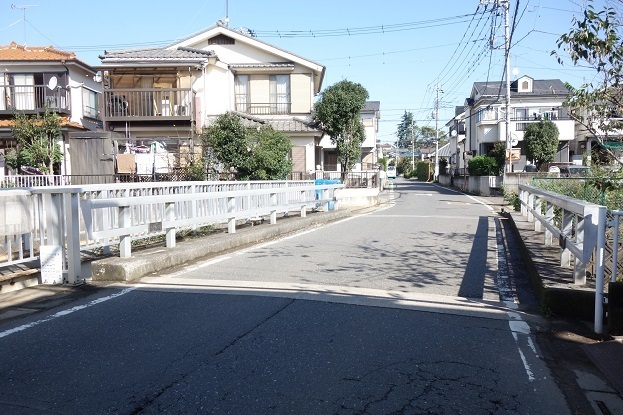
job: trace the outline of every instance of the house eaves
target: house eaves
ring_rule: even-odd
[[[286,61],[290,61],[313,70],[319,73],[319,79],[315,82],[316,86],[316,93],[320,92],[326,69],[325,66],[265,42],[236,30],[231,29],[218,22],[217,24],[181,40],[170,44],[164,47],[166,49],[172,49],[180,46],[185,47],[191,46],[213,37],[218,34],[222,34],[230,37],[236,40],[267,52],[281,57]]]

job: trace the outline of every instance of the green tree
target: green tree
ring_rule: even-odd
[[[369,95],[365,88],[359,84],[344,80],[325,89],[321,94],[320,99],[314,106],[313,118],[329,136],[332,143],[336,145],[336,153],[341,165],[342,180],[344,180],[348,171],[352,169],[361,155],[361,145],[365,138],[365,130],[360,118],[360,112],[364,107]]]
[[[499,170],[503,169],[505,164],[507,151],[505,142],[498,142],[494,144],[494,148],[488,152],[488,156],[492,157],[496,160],[497,166]]]
[[[526,128],[524,134],[524,144],[526,151],[526,156],[528,160],[534,160],[537,170],[541,170],[542,164],[553,161],[558,149],[558,143],[559,131],[557,126],[551,121],[546,121],[542,120],[537,123],[530,123]]]
[[[285,180],[292,171],[292,161],[287,157],[292,148],[292,144],[289,138],[284,134],[275,130],[269,126],[265,126],[251,135],[251,156],[248,180]]]
[[[396,133],[397,139],[395,143],[396,147],[401,148],[412,148],[412,143],[415,139],[415,132],[417,131],[417,127],[414,122],[412,113],[405,111],[401,119],[401,122],[398,124]]]
[[[209,166],[217,172],[229,172],[233,167],[238,173],[238,178],[242,180],[285,180],[292,170],[292,163],[288,156],[292,146],[289,138],[284,134],[275,130],[269,126],[263,126],[258,129],[245,127],[238,115],[231,113],[226,113],[219,116],[211,126],[205,129],[201,136],[204,147],[203,166]]]
[[[601,11],[597,11],[590,0],[582,19],[576,19],[572,28],[558,39],[558,48],[566,51],[574,65],[592,68],[595,72],[592,82],[583,84],[578,89],[566,84],[571,94],[566,104],[572,109],[571,114],[574,119],[580,123],[602,143],[612,135],[619,136],[618,132],[623,126],[623,43],[621,14],[611,7],[604,7]],[[551,53],[556,56],[559,63],[563,65],[563,59],[557,50]],[[608,149],[609,154],[616,160],[613,153]]]
[[[34,167],[48,174],[53,174],[54,163],[59,163],[62,159],[62,153],[58,140],[61,135],[61,122],[60,118],[57,114],[50,112],[47,107],[43,115],[28,116],[21,112],[14,112],[14,122],[12,128],[12,134],[17,143],[16,148],[9,150],[5,156],[5,160],[8,167],[18,170],[23,166],[29,166]]]
[[[218,172],[227,172],[232,168],[244,176],[250,168],[251,159],[247,128],[243,124],[239,116],[232,113],[226,113],[217,117],[214,123],[205,129],[200,137],[204,147],[204,159],[207,160],[210,167]]]

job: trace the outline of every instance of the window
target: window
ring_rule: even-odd
[[[530,113],[529,109],[525,108],[516,108],[515,111],[515,119],[518,120],[528,120],[529,118]]]
[[[235,78],[235,100],[236,110],[242,112],[249,112],[249,103],[250,99],[249,94],[249,75],[237,75]]]
[[[83,116],[85,117],[97,119],[99,114],[98,101],[98,96],[96,92],[89,89],[82,87],[83,112]]]
[[[522,90],[529,90],[529,82],[527,81],[523,81],[522,84]]]
[[[270,75],[269,79],[270,87],[270,102],[273,113],[286,114],[290,112],[290,79],[289,75]]]

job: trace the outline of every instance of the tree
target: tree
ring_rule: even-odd
[[[396,147],[401,148],[411,148],[412,143],[415,139],[415,132],[417,131],[417,127],[414,122],[412,113],[405,111],[401,119],[401,122],[398,124],[396,133],[397,139],[395,143]]]
[[[263,126],[258,129],[245,127],[238,115],[231,113],[226,113],[219,116],[212,125],[201,134],[201,138],[204,145],[204,164],[219,172],[229,172],[232,168],[237,171],[239,180],[285,180],[292,170],[292,162],[287,158],[292,146],[289,138],[284,134],[275,130],[269,126]]]
[[[228,171],[233,168],[240,173],[244,174],[248,171],[250,164],[250,150],[247,135],[247,131],[238,115],[231,113],[226,113],[217,117],[214,123],[205,129],[201,135],[201,139],[204,146],[204,157],[207,161],[207,165],[218,172]],[[210,160],[213,158],[217,160]]]
[[[336,144],[336,153],[341,165],[342,179],[344,180],[348,171],[353,168],[361,154],[361,145],[365,139],[365,130],[360,118],[360,112],[364,107],[369,95],[365,88],[359,84],[344,80],[325,89],[321,94],[320,99],[314,106],[313,118],[330,137],[332,144]]]
[[[558,149],[558,143],[559,131],[557,126],[551,121],[542,120],[537,123],[530,123],[526,128],[524,134],[524,144],[526,151],[526,156],[528,160],[534,160],[537,170],[541,170],[541,166],[545,163],[553,161]]]
[[[251,156],[248,180],[285,180],[292,171],[292,161],[287,157],[292,148],[292,144],[289,138],[284,134],[275,130],[269,126],[265,126],[251,135]]]
[[[61,135],[61,122],[60,118],[57,114],[50,112],[47,107],[43,115],[28,116],[21,112],[13,112],[14,122],[12,128],[12,134],[17,143],[16,149],[10,149],[5,156],[7,166],[18,171],[24,166],[34,167],[48,174],[53,174],[54,170],[54,163],[59,163],[62,159],[62,153],[58,140]]]
[[[620,13],[610,7],[605,7],[600,11],[596,11],[591,0],[582,18],[574,20],[574,26],[570,31],[559,38],[557,44],[559,49],[564,48],[568,53],[574,65],[579,65],[591,68],[595,71],[595,82],[586,83],[577,88],[567,84],[571,94],[566,104],[572,109],[571,116],[580,123],[602,143],[612,135],[618,135],[623,126],[623,37],[621,36],[622,24]],[[556,50],[551,53],[556,56],[559,63],[563,65],[563,60]],[[615,160],[614,154],[608,150]]]
[[[496,160],[497,166],[499,170],[503,169],[506,161],[506,155],[507,151],[505,142],[498,142],[494,144],[494,148],[488,152],[488,156],[492,157]]]

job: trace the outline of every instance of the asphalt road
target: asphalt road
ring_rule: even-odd
[[[502,248],[499,220],[489,208],[464,195],[431,185],[397,181],[398,187],[384,209],[155,276],[123,289],[109,288],[64,307],[0,324],[0,414],[193,414],[565,414],[571,411],[541,356],[530,329],[540,319],[524,312],[523,297],[506,278],[512,277]]]

